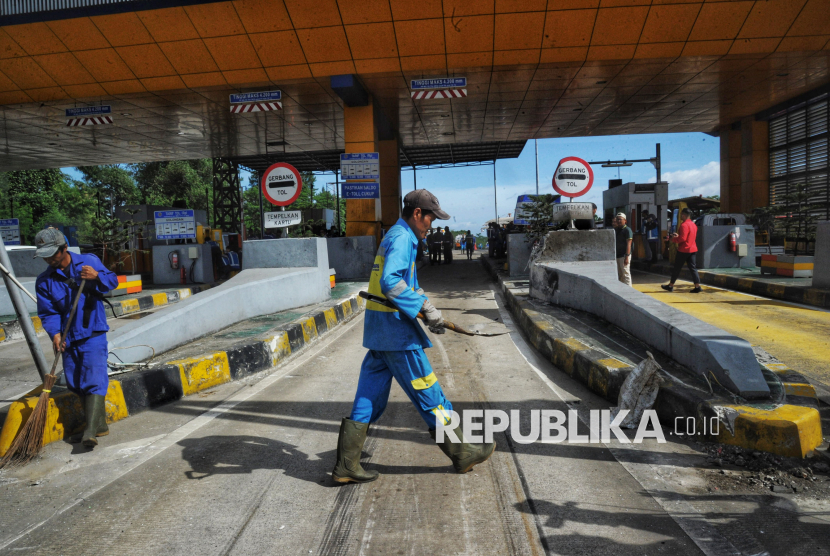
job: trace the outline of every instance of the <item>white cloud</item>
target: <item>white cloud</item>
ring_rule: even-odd
[[[663,173],[661,178],[669,183],[669,198],[672,199],[703,195],[707,197],[720,194],[720,166],[719,161],[712,161],[702,166],[694,169]],[[656,178],[651,178],[649,182],[654,182]]]

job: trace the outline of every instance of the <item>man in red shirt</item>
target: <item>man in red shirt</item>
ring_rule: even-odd
[[[696,267],[696,259],[695,254],[698,250],[696,245],[697,225],[690,219],[691,211],[687,208],[683,208],[680,214],[680,224],[678,228],[678,232],[671,235],[669,241],[678,245],[669,285],[661,285],[663,289],[671,292],[684,264],[686,264],[692,276],[694,284],[694,289],[690,290],[690,293],[699,293],[701,290],[699,276]]]

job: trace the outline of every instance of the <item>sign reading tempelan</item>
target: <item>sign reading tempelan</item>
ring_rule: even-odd
[[[264,213],[265,221],[265,228],[281,228],[299,224],[302,222],[302,216],[301,211],[280,211],[276,212]]]

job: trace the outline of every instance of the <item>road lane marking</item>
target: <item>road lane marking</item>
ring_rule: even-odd
[[[296,360],[287,362],[282,368],[276,368],[272,373],[253,385],[244,384],[225,401],[165,435],[151,445],[131,466],[127,467],[104,482],[83,492],[72,502],[55,511],[51,515],[0,544],[0,551],[41,527],[54,518],[65,513],[92,496],[161,453],[168,448],[177,444],[218,417],[228,412],[241,403],[262,392],[288,374],[312,359],[363,320],[363,312],[359,317],[320,339],[311,350],[300,354]]]

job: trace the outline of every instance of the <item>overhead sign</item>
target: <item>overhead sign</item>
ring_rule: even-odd
[[[583,219],[593,220],[593,203],[574,202],[553,204],[553,222],[567,222],[572,220]]]
[[[594,180],[594,174],[589,164],[581,158],[573,157],[566,157],[561,160],[554,174],[553,181],[553,189],[562,195],[573,198],[581,196],[587,193],[590,189]]]
[[[302,212],[298,210],[296,211],[282,211],[265,213],[265,228],[282,228],[299,224],[302,222]]]
[[[165,240],[174,239],[196,239],[196,233],[195,214],[193,209],[186,209],[184,210],[154,211],[154,217],[156,232],[156,238]]]
[[[65,110],[65,116],[67,119],[66,125],[70,127],[111,124],[113,123],[111,115],[111,106],[105,105],[91,107],[73,108]]]
[[[282,110],[281,91],[277,90],[275,91],[270,91],[234,94],[230,94],[230,113],[249,113],[278,110]]]
[[[455,77],[451,78],[443,78],[411,80],[411,98],[416,100],[425,99],[448,98],[461,98],[467,96],[467,82],[466,77]]]
[[[271,165],[262,176],[261,187],[264,196],[271,203],[278,206],[287,206],[296,201],[300,194],[302,189],[302,179],[299,171],[294,166],[282,162]]]
[[[19,219],[14,218],[12,219],[0,219],[0,234],[5,245],[21,245],[20,236]]]
[[[379,179],[379,153],[344,153],[340,155],[341,178],[346,180],[365,179]]]
[[[439,78],[429,79],[411,80],[411,90],[462,88],[467,86],[467,82],[466,77],[451,77],[446,78]]]
[[[341,186],[342,193],[341,197],[344,199],[376,199],[380,198],[380,187],[379,182],[353,182],[349,183],[343,183]]]

